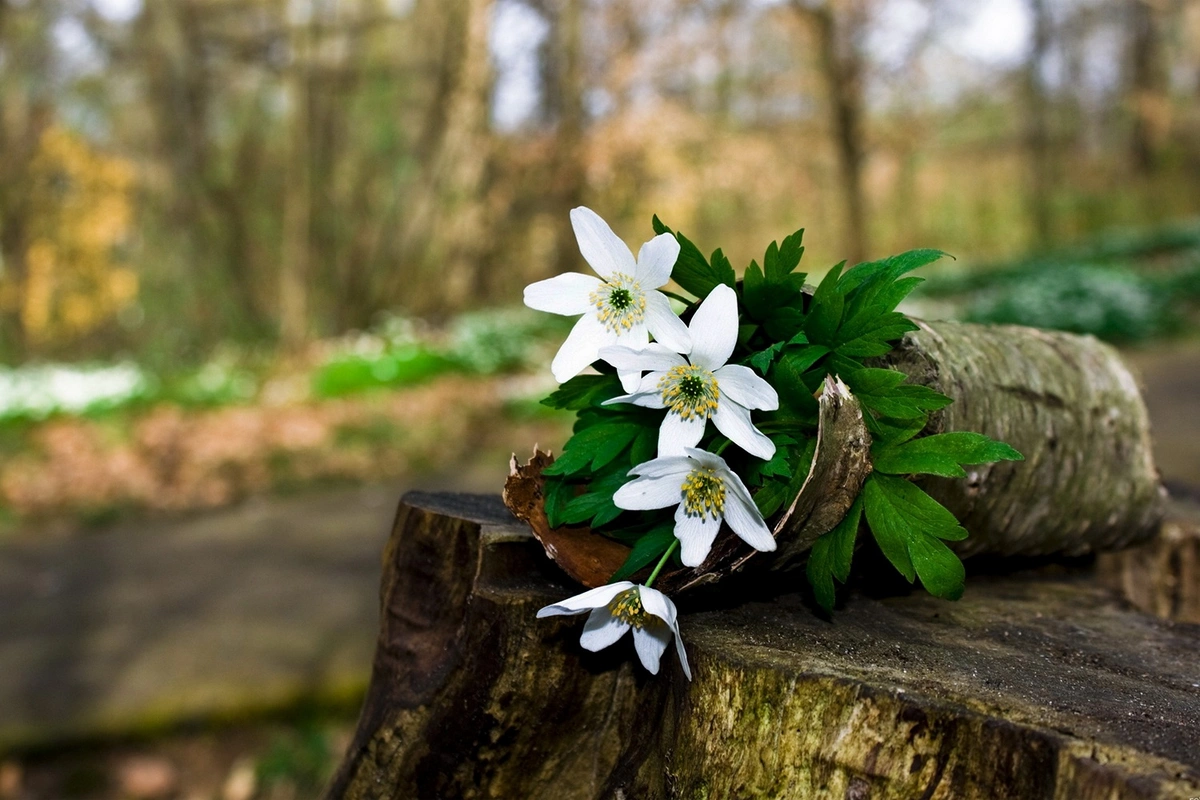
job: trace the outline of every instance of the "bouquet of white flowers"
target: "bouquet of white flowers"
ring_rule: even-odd
[[[570,213],[581,252],[597,276],[569,273],[527,286],[524,303],[537,310],[580,317],[550,366],[561,387],[542,402],[577,413],[573,434],[557,461],[539,452],[527,466],[516,465],[504,495],[511,509],[531,525],[553,559],[591,590],[543,609],[538,616],[589,613],[581,642],[590,651],[607,647],[632,628],[638,657],[652,673],[672,638],[687,673],[673,602],[654,585],[677,591],[738,569],[758,551],[803,558],[816,601],[828,612],[835,605],[835,580],[846,583],[863,518],[880,550],[901,574],[940,597],[955,599],[964,591],[962,561],[945,543],[968,536],[953,514],[909,480],[918,474],[965,478],[963,466],[1023,458],[1013,447],[973,432],[924,434],[931,413],[950,404],[950,398],[876,362],[915,325],[895,308],[923,279],[908,274],[944,256],[939,250],[917,250],[846,269],[838,263],[812,291],[798,269],[803,252],[801,230],[768,247],[761,265],[752,261],[740,280],[719,248],[707,259],[690,241],[654,219],[655,236],[634,255],[597,214],[581,206]],[[682,294],[664,289],[672,280]]]

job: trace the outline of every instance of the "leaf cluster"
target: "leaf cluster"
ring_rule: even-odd
[[[955,432],[921,436],[932,414],[952,401],[930,387],[911,384],[903,373],[881,367],[874,360],[889,353],[897,340],[918,327],[896,308],[924,280],[909,273],[944,256],[938,250],[915,250],[845,269],[844,262],[829,269],[814,290],[799,269],[804,251],[802,229],[769,246],[762,259],[750,262],[740,280],[719,248],[707,259],[695,244],[654,217],[654,232],[675,235],[681,252],[671,278],[696,299],[684,311],[685,318],[717,285],[733,286],[739,297],[739,337],[731,361],[750,367],[768,380],[780,396],[779,410],[756,414],[755,424],[777,445],[770,461],[752,457],[734,446],[710,425],[699,447],[722,456],[750,488],[760,512],[769,520],[800,489],[813,458],[818,430],[819,396],[827,376],[839,376],[859,401],[871,436],[874,469],[843,521],[816,541],[807,563],[807,576],[819,605],[829,611],[836,600],[836,583],[848,581],[860,527],[865,523],[885,557],[911,582],[919,578],[927,590],[940,597],[955,598],[962,594],[964,569],[957,556],[944,544],[967,536],[953,515],[909,479],[917,475],[964,478],[968,466],[1022,458],[1012,447],[975,433]],[[603,402],[621,393],[620,382],[605,365],[600,375],[573,377],[543,403],[578,413],[573,433],[560,458],[546,470],[546,509],[550,525],[583,524],[632,546],[631,555],[613,579],[626,579],[656,561],[674,542],[672,508],[656,512],[623,512],[612,503],[613,494],[629,479],[629,469],[654,457],[663,412]]]

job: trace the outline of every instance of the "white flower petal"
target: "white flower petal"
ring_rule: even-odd
[[[579,273],[565,273],[554,277],[531,284],[524,289],[524,302],[526,306],[536,310],[568,316],[587,313],[593,309],[590,297],[603,283],[598,278]]]
[[[688,363],[682,355],[658,343],[650,343],[640,350],[625,346],[604,347],[599,354],[601,358],[619,369],[645,371],[665,371],[677,366],[683,366]]]
[[[590,266],[602,277],[606,279],[619,272],[632,276],[635,271],[635,261],[629,249],[602,218],[590,209],[581,206],[571,210],[570,217],[581,253]]]
[[[587,650],[594,652],[601,650],[615,643],[629,630],[630,625],[613,617],[607,608],[597,608],[592,611],[585,624],[579,643]]]
[[[732,399],[722,397],[718,402],[718,407],[712,418],[717,429],[745,451],[766,461],[772,458],[776,450],[775,444],[752,424],[749,410],[732,401]]]
[[[652,674],[657,674],[660,666],[661,657],[667,646],[672,634],[669,627],[661,625],[656,625],[640,629],[634,628],[634,645],[642,665]]]
[[[632,394],[624,395],[616,397],[603,401],[602,405],[608,405],[616,403],[629,403],[643,407],[656,409],[663,408],[664,404],[660,393],[655,392],[636,392]]]
[[[642,245],[637,257],[635,277],[645,288],[656,289],[664,285],[669,281],[672,270],[678,258],[681,247],[673,234],[663,233]]]
[[[717,455],[694,447],[685,448],[684,455],[688,458],[699,463],[702,466],[722,471],[729,472],[729,468],[724,459]]]
[[[643,606],[647,612],[665,620],[673,634],[677,651],[684,674],[690,681],[692,676],[681,637],[677,617],[677,611],[673,602],[665,595],[652,588],[640,586],[640,595]]]
[[[714,372],[721,393],[740,405],[750,409],[767,410],[776,410],[780,406],[777,392],[768,382],[748,367],[730,364],[722,367]]]
[[[685,420],[677,412],[668,412],[660,427],[658,443],[658,456],[674,456],[683,454],[685,448],[694,447],[703,436],[707,420],[703,417],[695,416]]]
[[[642,373],[637,370],[630,371],[618,369],[617,373],[623,390],[627,392],[634,392],[640,384]]]
[[[690,330],[674,312],[667,297],[658,291],[647,291],[646,296],[645,322],[648,329],[657,341],[674,352],[683,354],[690,353],[692,345]]]
[[[727,362],[736,344],[738,329],[738,315],[736,295],[733,289],[723,283],[714,288],[697,309],[689,324],[692,343],[690,354],[691,363],[714,371]]]
[[[679,504],[682,499],[681,489],[683,477],[677,472],[663,476],[653,477],[640,477],[620,487],[613,495],[613,504],[620,508],[628,510],[649,510],[663,508]]]
[[[681,503],[675,514],[676,527],[674,532],[681,545],[680,555],[682,563],[689,567],[696,567],[704,562],[721,527],[721,520],[710,517],[689,516]]]
[[[737,475],[727,469],[721,476],[726,486],[726,497],[724,519],[736,535],[756,550],[768,552],[776,550],[776,542],[766,525],[748,490]]]
[[[639,585],[639,595],[644,609],[649,613],[661,619],[673,628],[677,628],[677,611],[672,601],[663,593],[650,587]]]
[[[649,339],[648,330],[644,322],[635,322],[629,330],[620,330],[612,334],[612,344],[619,346],[625,346],[638,351],[648,345]]]
[[[675,457],[660,457],[633,467],[629,474],[637,475],[641,477],[661,477],[667,475],[677,476],[682,486],[682,479],[695,467],[687,457],[677,456]]]
[[[542,618],[559,615],[574,615],[605,606],[615,597],[623,591],[634,586],[631,582],[623,581],[596,588],[540,609],[537,613],[537,618]]]
[[[689,681],[693,679],[683,642],[678,627],[674,627],[673,631],[675,644],[680,664],[685,675]]]
[[[552,361],[551,370],[559,384],[565,382],[598,359],[598,353],[601,348],[613,344],[615,338],[594,315],[586,314],[578,320]]]

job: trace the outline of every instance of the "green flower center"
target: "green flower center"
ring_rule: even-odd
[[[610,292],[609,299],[609,307],[618,312],[627,310],[632,303],[632,298],[628,289],[622,288],[615,288]]]
[[[696,417],[707,419],[716,411],[720,394],[717,380],[711,371],[694,365],[672,367],[661,379],[657,387],[665,406],[686,420]]]
[[[725,485],[713,468],[701,467],[690,472],[681,486],[684,510],[687,515],[702,517],[710,516],[715,520],[723,517],[726,493]]]
[[[640,591],[636,586],[617,595],[608,605],[608,609],[614,618],[637,629],[642,629],[653,624],[658,618],[646,612],[641,600]]]
[[[591,294],[589,300],[596,310],[598,319],[613,333],[623,334],[628,332],[645,318],[646,296],[639,283],[630,276],[623,273],[616,273],[606,283]]]

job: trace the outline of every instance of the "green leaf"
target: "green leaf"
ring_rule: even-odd
[[[764,274],[756,262],[752,261],[743,274],[743,302],[746,310],[752,318],[762,320],[770,309],[769,293],[766,289]]]
[[[841,323],[844,310],[844,295],[838,288],[838,281],[844,261],[830,269],[814,293],[804,327],[810,341],[824,345],[836,345],[835,334]]]
[[[695,245],[682,234],[673,231],[654,216],[652,223],[656,234],[669,233],[675,236],[680,245],[680,253],[671,275],[672,279],[686,291],[699,298],[705,298],[718,284],[725,284],[734,289],[736,282],[736,276],[731,266],[720,250],[714,251],[712,264],[707,260]]]
[[[867,520],[873,536],[885,556],[900,573],[911,583],[915,580],[916,573],[908,552],[908,540],[912,534],[911,529],[907,521],[892,505],[885,489],[881,487],[876,475],[872,473],[864,483],[861,495]]]
[[[579,411],[594,406],[598,406],[602,401],[624,394],[617,375],[579,375],[561,384],[557,390],[541,401],[543,405],[559,409]]]
[[[567,503],[574,497],[576,486],[561,478],[550,477],[546,479],[543,490],[544,500],[544,507],[549,527],[554,528],[560,527],[564,522],[562,518],[562,513]]]
[[[630,480],[621,470],[593,481],[589,484],[585,493],[571,499],[562,511],[562,520],[569,524],[577,524],[590,520],[591,527],[595,528],[610,522],[622,513],[622,509],[616,507],[612,500],[615,493],[619,488]]]
[[[798,267],[803,255],[804,249],[802,245],[804,230],[800,229],[785,238],[778,248],[776,257],[773,264],[768,264],[764,259],[765,275],[768,282],[774,284],[783,284],[793,277],[792,274]]]
[[[937,453],[952,457],[958,464],[969,465],[989,463],[1005,460],[1019,461],[1024,460],[1023,455],[1007,444],[973,432],[951,432],[927,436],[904,445],[906,451],[920,453]]]
[[[818,345],[810,345],[792,353],[787,353],[777,361],[771,372],[770,382],[779,394],[781,406],[806,414],[814,412],[817,407],[817,402],[804,380],[805,372],[828,353],[828,348]]]
[[[675,539],[674,532],[674,521],[663,523],[651,529],[641,536],[635,543],[630,554],[624,563],[610,578],[610,582],[615,581],[626,580],[642,569],[657,561],[670,546]]]
[[[846,272],[842,278],[840,287],[844,293],[848,293],[872,277],[881,273],[887,273],[891,281],[907,273],[934,262],[947,255],[942,251],[931,249],[918,249],[904,252],[879,261],[861,263]]]
[[[622,415],[613,414],[614,421],[609,421],[610,417],[600,417],[600,421],[589,424],[590,418],[580,415],[576,424],[576,433],[565,443],[563,455],[543,471],[544,475],[571,475],[581,472],[590,465],[593,470],[598,470],[611,462],[645,430],[645,425],[633,422],[621,421]]]
[[[835,528],[818,538],[813,547],[806,566],[807,576],[818,604],[827,612],[831,611],[836,597],[833,579],[845,583],[848,578],[854,551],[854,546],[862,514],[862,500],[857,499],[844,518]]]
[[[929,412],[943,408],[951,403],[951,399],[925,386],[901,383],[905,377],[902,373],[890,370],[872,369],[862,369],[844,373],[842,377],[863,406],[881,416],[897,419],[924,419]]]
[[[927,591],[938,597],[954,600],[960,599],[964,591],[965,569],[959,557],[941,541],[928,535],[921,535],[913,538],[909,544],[909,553],[915,569]]]
[[[789,346],[807,344],[807,338],[803,332],[799,332],[786,341],[779,341],[766,348],[751,355],[748,359],[749,363],[757,369],[762,375],[766,375],[775,358]]]
[[[877,542],[889,561],[912,583],[918,575],[927,590],[937,596],[952,599],[961,596],[965,574],[960,561],[939,539],[955,540],[965,538],[966,534],[950,512],[909,481],[899,478],[872,473],[864,485],[862,496],[868,523]]]

